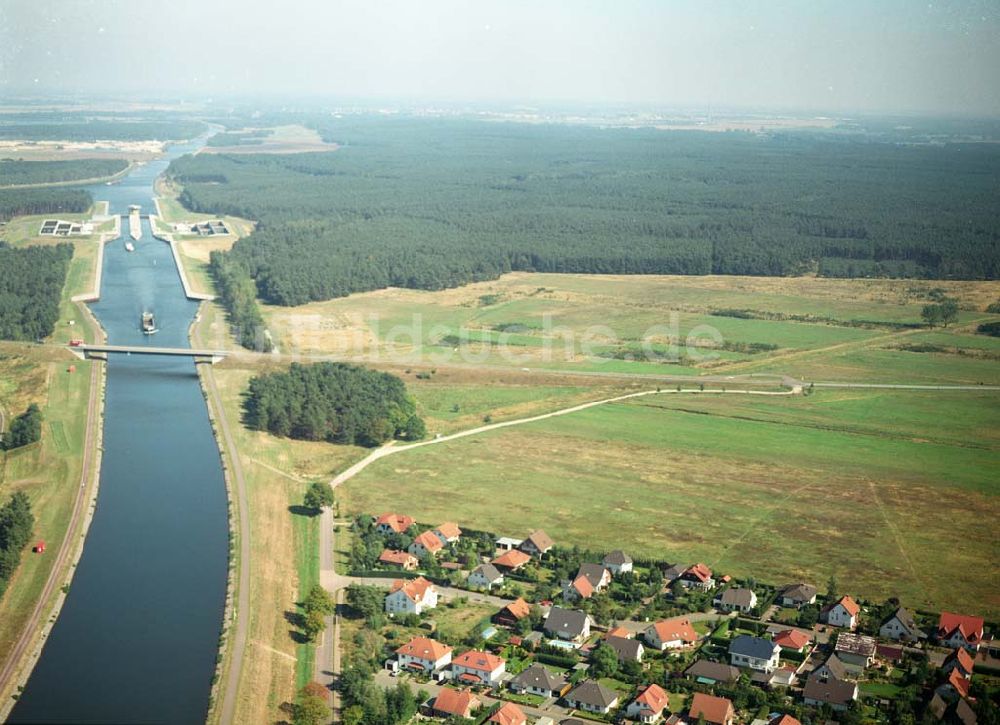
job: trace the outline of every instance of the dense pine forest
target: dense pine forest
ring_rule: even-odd
[[[16,492],[0,509],[0,597],[2,597],[21,560],[21,555],[31,538],[35,521],[30,501],[24,492]]]
[[[7,159],[0,161],[0,187],[84,180],[111,176],[120,172],[128,167],[128,162],[124,159],[84,159],[53,161],[28,161]]]
[[[1000,148],[989,144],[910,145],[867,142],[854,137],[800,133],[770,135],[686,132],[432,120],[353,118],[317,123],[324,139],[342,144],[337,152],[290,155],[202,155],[175,160],[168,172],[184,185],[183,204],[196,211],[232,214],[261,220],[257,231],[237,243],[226,259],[255,279],[261,299],[289,306],[387,286],[437,289],[494,277],[511,270],[554,272],[865,276],[988,279],[1000,277]]]
[[[12,248],[0,241],[0,339],[33,341],[46,337],[51,334],[58,319],[59,302],[73,252],[73,246],[66,243],[50,246],[31,246],[23,248]]]
[[[6,221],[15,216],[40,214],[77,213],[87,212],[93,202],[91,195],[86,190],[63,187],[50,188],[0,189],[0,221]]]
[[[308,440],[318,440],[367,446],[376,446],[392,438],[419,439],[425,435],[424,423],[416,414],[414,401],[407,395],[403,381],[395,376],[344,363],[321,363],[312,365],[292,364],[288,372],[267,374],[251,378],[244,406],[245,422],[251,429],[267,431],[275,435]]]
[[[98,120],[74,120],[60,123],[40,123],[34,122],[12,123],[0,123],[0,139],[31,141],[57,140],[62,141],[92,141],[99,140],[122,141],[163,140],[180,140],[192,138],[203,132],[206,128],[203,123],[196,121],[138,121]]]

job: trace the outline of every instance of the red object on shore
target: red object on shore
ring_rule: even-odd
[[[46,548],[46,544],[44,540],[39,540],[36,544],[32,549],[34,553],[44,553]]]
[[[76,347],[80,346],[84,344],[84,340],[80,339],[71,339],[69,343],[70,347]]]

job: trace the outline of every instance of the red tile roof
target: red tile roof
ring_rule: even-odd
[[[517,569],[531,561],[531,557],[523,552],[518,550],[510,550],[491,562],[496,566],[501,566],[510,569]]]
[[[701,693],[694,693],[689,710],[691,718],[697,719],[699,716],[704,718],[705,722],[720,725],[727,722],[732,718],[734,713],[733,706],[730,700]]]
[[[506,605],[501,611],[505,610],[518,620],[522,619],[530,614],[530,606],[524,599],[520,597]]]
[[[669,705],[669,695],[658,685],[654,683],[649,685],[635,700],[642,704],[650,711],[654,714],[658,714]]]
[[[970,674],[973,672],[974,662],[972,657],[963,647],[956,648],[944,661],[942,667],[947,667],[950,663],[954,662],[966,672]]]
[[[436,697],[433,708],[434,711],[467,718],[471,713],[481,702],[468,690],[456,690],[449,688],[442,688]]]
[[[768,725],[801,725],[800,721],[790,715],[784,714],[776,717],[769,722]]]
[[[462,535],[462,531],[456,523],[452,522],[444,522],[437,527],[435,531],[443,535],[446,539],[450,539],[459,537]]]
[[[392,513],[384,513],[376,519],[375,526],[386,525],[397,533],[402,533],[409,529],[416,521],[409,516]]]
[[[808,636],[796,630],[785,630],[778,633],[774,636],[774,642],[784,649],[799,650],[809,644],[810,640]]]
[[[494,671],[505,663],[504,659],[490,653],[474,650],[470,650],[453,659],[452,666],[459,666],[489,673]]]
[[[626,629],[622,627],[615,627],[607,632],[605,636],[607,638],[611,637],[628,638],[632,638],[632,633]]]
[[[953,669],[950,673],[947,681],[958,693],[963,698],[968,696],[971,683],[970,680],[966,679],[957,669]]]
[[[436,661],[447,654],[452,651],[451,647],[438,641],[424,637],[417,637],[410,640],[409,642],[395,650],[396,654],[402,654],[430,661]]]
[[[439,537],[430,531],[426,531],[414,538],[414,543],[422,545],[427,552],[435,553],[443,548],[443,545]]]
[[[852,617],[856,617],[860,611],[860,606],[848,595],[844,595],[838,602]]]
[[[390,589],[390,594],[402,590],[408,598],[415,602],[419,602],[423,600],[428,590],[433,588],[432,583],[423,577],[417,577],[416,579],[408,580],[398,579],[394,581]]]
[[[664,620],[657,622],[653,625],[657,636],[661,642],[666,642],[680,640],[689,643],[697,642],[698,636],[688,617],[675,617],[670,619]]]
[[[525,725],[527,721],[525,714],[517,705],[511,702],[505,702],[494,714],[489,717],[488,721],[502,725]]]
[[[379,558],[380,562],[388,564],[405,565],[418,562],[415,556],[403,551],[384,549]]]
[[[572,582],[572,588],[578,593],[580,597],[585,599],[590,598],[593,594],[594,588],[587,577],[581,575]]]
[[[685,577],[692,577],[702,582],[708,581],[712,576],[712,571],[708,566],[702,563],[698,563],[689,567],[682,575]]]
[[[948,639],[958,630],[969,644],[977,644],[983,639],[984,622],[983,618],[947,612],[942,612],[939,619],[938,630],[938,637],[942,639]]]

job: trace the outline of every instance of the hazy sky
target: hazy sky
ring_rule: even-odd
[[[838,111],[914,111],[1000,115],[1000,0],[604,0],[358,0],[0,0],[0,94],[33,89],[68,91],[169,91],[203,95],[229,93],[317,93],[356,98],[397,98],[420,101],[560,101],[623,102],[662,106],[787,108]]]

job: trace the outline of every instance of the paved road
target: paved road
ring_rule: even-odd
[[[869,383],[837,382],[816,382],[811,384],[817,388],[841,388],[918,390],[941,391],[1000,391],[1000,386],[988,385],[963,385],[957,384],[949,385],[915,384]]]
[[[101,402],[103,367],[99,360],[92,363],[80,481],[70,518],[63,539],[59,544],[55,559],[42,591],[14,646],[7,654],[0,669],[0,692],[5,690],[33,641],[49,602],[57,587],[61,586],[67,562],[77,549],[74,545],[82,517],[85,513],[89,490],[87,484],[95,466],[96,440],[100,426],[99,410]],[[80,305],[84,310],[84,317],[97,339],[103,339],[103,331],[85,308]]]

